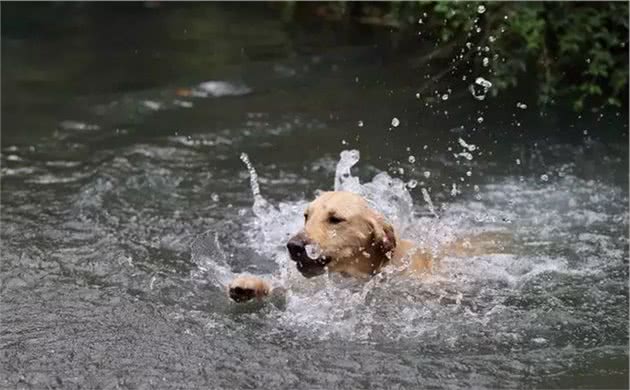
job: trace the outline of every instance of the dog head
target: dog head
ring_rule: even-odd
[[[318,276],[326,271],[354,274],[369,274],[375,272],[382,264],[388,260],[396,246],[396,237],[392,226],[378,213],[370,208],[365,200],[359,195],[348,192],[326,192],[310,203],[304,214],[305,221],[304,228],[289,240],[287,246],[291,259],[296,262],[298,270],[306,277]]]

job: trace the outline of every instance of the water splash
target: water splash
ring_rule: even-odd
[[[427,188],[422,188],[421,191],[423,198],[424,201],[426,202],[431,213],[437,218],[439,217],[435,210],[435,208],[431,199],[430,195],[426,189]]]
[[[310,244],[305,246],[306,253],[309,258],[314,260],[318,259],[322,255],[322,251],[319,245],[315,244]]]
[[[346,191],[358,193],[361,193],[361,186],[358,178],[352,176],[351,169],[360,159],[360,154],[358,150],[351,150],[347,151],[342,151],[336,169],[334,183],[334,191]]]
[[[248,170],[250,179],[250,185],[251,189],[254,199],[254,203],[252,209],[254,213],[257,217],[262,218],[266,215],[273,211],[273,207],[261,196],[258,180],[258,176],[255,169],[251,163],[247,154],[242,152],[240,156],[241,161],[245,164]]]
[[[254,249],[266,258],[271,259],[279,266],[280,282],[285,283],[288,270],[288,259],[286,253],[285,243],[290,237],[302,228],[302,214],[306,203],[279,203],[277,207],[269,203],[261,194],[258,182],[258,176],[247,154],[242,153],[240,157],[247,167],[250,177],[250,185],[254,200],[252,207],[255,218],[249,223],[247,232],[248,240]]]
[[[198,274],[202,274],[205,279],[210,279],[216,286],[227,286],[234,276],[228,261],[228,256],[221,246],[218,232],[208,231],[195,238],[191,245],[191,255],[192,259],[197,265],[199,269]]]
[[[280,203],[274,207],[265,202],[267,212],[255,212],[254,219],[245,225],[250,247],[276,263],[276,270],[270,278],[288,291],[284,310],[266,312],[267,319],[282,327],[304,330],[317,339],[341,338],[366,341],[374,337],[392,339],[419,337],[442,348],[464,342],[463,333],[482,339],[490,326],[499,338],[506,338],[517,348],[520,342],[507,334],[514,330],[514,322],[525,321],[518,332],[527,333],[534,323],[528,322],[539,310],[519,307],[523,296],[542,300],[542,311],[559,306],[535,295],[537,286],[552,290],[562,288],[568,278],[592,278],[602,272],[599,251],[606,251],[604,257],[619,260],[625,255],[622,245],[603,235],[578,235],[571,246],[581,254],[593,254],[579,265],[563,250],[553,252],[553,242],[564,242],[567,232],[576,228],[606,226],[613,217],[584,209],[559,209],[557,205],[563,202],[569,205],[583,201],[592,206],[601,199],[619,199],[619,195],[600,187],[595,188],[567,175],[543,186],[519,180],[475,187],[475,193],[484,195],[468,199],[462,196],[436,209],[427,188],[422,188],[421,193],[432,216],[419,216],[408,193],[409,185],[382,172],[366,183],[361,183],[349,170],[359,162],[359,152],[350,150],[341,152],[335,178],[335,189],[357,192],[392,220],[401,215],[406,217],[407,229],[396,228],[401,237],[408,238],[434,253],[455,240],[475,233],[500,232],[508,228],[519,238],[482,255],[461,258],[454,255],[443,257],[433,276],[419,283],[398,277],[389,271],[366,282],[329,275],[305,280],[297,271],[283,248],[287,238],[302,228],[306,201]],[[220,281],[229,278],[233,258],[220,252],[220,239],[206,242],[219,266],[213,278]],[[262,197],[251,162],[245,156],[244,161],[254,179],[249,181],[257,204]],[[467,153],[478,148],[461,139],[457,141]],[[536,327],[555,331],[554,322],[539,322]],[[569,321],[579,321],[579,317],[564,310],[561,315]],[[308,256],[316,258],[320,255],[319,248],[308,247]],[[528,344],[545,333],[522,338]],[[464,241],[462,246],[470,248],[481,244]],[[627,222],[627,210],[618,220]],[[541,214],[543,208],[551,211]]]
[[[372,207],[380,212],[401,231],[404,231],[409,224],[411,215],[413,210],[413,202],[406,183],[398,178],[393,178],[384,172],[377,174],[372,181],[365,184],[361,184],[359,178],[352,176],[350,169],[359,161],[360,155],[359,151],[355,150],[341,151],[340,159],[336,170],[334,191],[347,191],[356,193],[364,197]]]

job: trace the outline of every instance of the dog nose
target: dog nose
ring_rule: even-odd
[[[293,260],[297,260],[306,256],[305,242],[299,238],[293,237],[295,238],[290,239],[287,244],[287,248],[290,254],[290,256]]]

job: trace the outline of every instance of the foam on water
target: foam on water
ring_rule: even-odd
[[[460,347],[474,337],[476,344],[490,336],[493,344],[516,348],[523,345],[538,345],[541,339],[548,340],[550,332],[582,326],[594,313],[575,310],[571,303],[578,299],[596,307],[601,299],[617,304],[617,298],[606,293],[606,286],[619,281],[610,279],[609,271],[626,273],[623,261],[628,252],[628,216],[624,206],[628,197],[620,190],[569,176],[545,185],[528,180],[506,179],[501,183],[477,187],[475,195],[441,206],[439,218],[431,217],[436,211],[426,189],[422,192],[427,203],[415,206],[404,182],[379,172],[370,182],[362,183],[350,171],[359,160],[359,151],[343,151],[337,166],[333,189],[359,193],[391,221],[402,236],[436,252],[452,241],[487,233],[501,233],[503,237],[492,243],[483,253],[460,256],[451,255],[440,259],[433,275],[421,280],[409,279],[388,271],[366,282],[329,275],[306,280],[300,275],[286,253],[285,242],[303,226],[302,212],[310,199],[271,205],[260,193],[255,170],[246,155],[241,156],[249,171],[254,202],[252,219],[244,226],[249,246],[263,258],[276,264],[276,271],[265,276],[286,289],[286,307],[266,312],[267,319],[278,326],[301,329],[316,338],[340,337],[354,339],[423,337],[430,348]],[[199,249],[207,251],[205,269],[215,269],[216,280],[224,285],[233,275],[225,253],[220,253],[220,242],[212,236]],[[571,283],[595,285],[579,297],[576,290],[566,290]],[[580,332],[591,335],[595,330],[588,328]],[[469,246],[478,247],[483,244],[473,241]],[[553,318],[546,312],[555,309]],[[424,207],[432,209],[430,215]]]

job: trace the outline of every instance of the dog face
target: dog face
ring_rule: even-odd
[[[321,195],[308,206],[304,214],[305,222],[304,229],[290,239],[287,246],[291,259],[296,262],[298,270],[306,277],[318,276],[326,271],[365,275],[373,273],[388,259],[396,245],[396,239],[392,226],[386,222],[382,216],[370,208],[365,200],[358,195],[348,192],[326,192]]]

